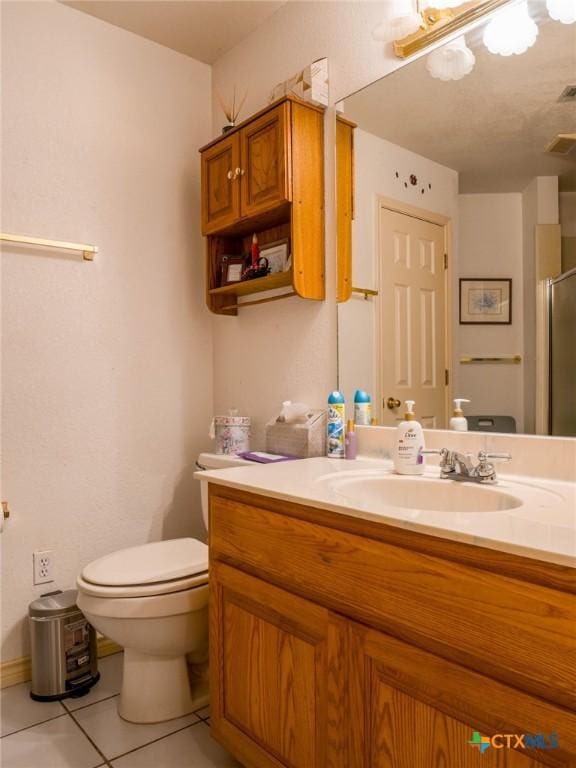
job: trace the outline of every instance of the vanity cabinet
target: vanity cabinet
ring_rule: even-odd
[[[573,570],[330,512],[210,484],[210,608],[211,722],[213,734],[248,768],[312,767],[341,768],[531,768],[576,766],[576,585]],[[515,734],[539,735],[550,748],[507,749],[506,737],[515,745]],[[483,753],[472,742],[476,731],[481,736],[503,735]]]
[[[304,298],[320,300],[324,299],[324,177],[323,109],[287,96],[263,110],[223,136],[201,149],[202,233],[207,236],[207,304],[212,311],[221,314],[237,314],[238,297],[282,287],[292,287],[292,293]],[[292,265],[284,271],[253,280],[227,284],[222,279],[222,256],[238,257],[249,252],[253,233],[258,237],[260,248],[281,241],[288,241]]]
[[[211,717],[225,743],[234,744],[236,754],[246,765],[263,766],[289,765],[295,768],[319,768],[326,765],[326,731],[327,725],[326,682],[328,663],[328,610],[221,563],[213,563],[211,574],[211,634],[212,652],[217,648],[218,664],[211,663],[211,690],[219,692],[211,698]]]

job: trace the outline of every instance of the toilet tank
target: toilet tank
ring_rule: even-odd
[[[200,470],[208,470],[223,469],[243,465],[247,465],[253,463],[234,455],[230,455],[210,453],[201,453],[198,458],[196,467]],[[201,502],[202,516],[207,530],[208,528],[208,484],[205,482],[201,482]]]

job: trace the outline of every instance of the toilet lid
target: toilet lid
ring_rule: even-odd
[[[207,571],[208,567],[208,547],[203,543],[191,538],[184,538],[150,543],[117,551],[94,561],[85,567],[81,574],[84,580],[93,584],[111,586],[143,585],[180,579]]]

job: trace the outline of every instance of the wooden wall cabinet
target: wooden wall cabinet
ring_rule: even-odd
[[[281,287],[291,287],[296,294],[304,298],[324,300],[324,177],[323,110],[293,98],[284,98],[246,121],[230,132],[201,149],[202,205],[202,233],[207,236],[207,304],[213,312],[224,314],[237,314],[238,297]],[[252,233],[257,233],[260,248],[277,240],[290,239],[292,266],[291,271],[233,285],[221,285],[221,259],[223,255],[236,256],[249,252]]]
[[[211,724],[213,735],[248,768],[574,768],[576,764],[576,638],[575,573],[569,569],[426,536],[217,486],[210,486],[210,626]],[[506,734],[541,734],[550,747],[553,733],[559,745],[553,749],[506,749]],[[483,753],[470,743],[475,731],[484,736],[504,735]]]

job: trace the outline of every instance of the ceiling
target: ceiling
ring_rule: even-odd
[[[222,55],[255,30],[283,5],[286,1],[249,0],[77,0],[63,3],[69,6],[208,64],[212,64]]]
[[[564,25],[533,14],[538,19],[540,32],[535,45],[524,54],[505,58],[490,54],[481,43],[481,30],[466,38],[477,58],[473,72],[459,81],[444,82],[431,77],[425,69],[425,56],[345,99],[345,114],[363,129],[458,171],[460,192],[520,192],[536,175],[559,175],[561,190],[576,190],[576,153],[560,159],[543,151],[557,133],[573,133],[576,128],[576,103],[559,103],[558,98],[567,84],[576,85],[576,25]],[[532,2],[541,12],[543,2]]]

